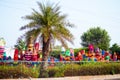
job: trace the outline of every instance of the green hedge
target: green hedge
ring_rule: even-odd
[[[64,63],[59,63],[55,66],[53,67],[49,67],[48,70],[49,77],[58,77],[71,76],[75,76],[90,75],[102,75],[113,74],[111,75],[116,74],[120,74],[120,63],[118,62],[111,63],[107,62],[87,62],[85,63],[80,64],[72,63],[67,64],[69,63],[63,64]],[[28,67],[23,64],[21,66],[21,64],[16,66],[4,65],[0,66],[0,79],[13,78],[27,78],[31,77],[34,78],[38,78],[39,74],[39,70],[40,71],[38,66],[32,67]]]
[[[30,77],[37,78],[39,74],[38,72],[39,70],[37,68],[33,67],[29,68],[24,65],[10,66],[6,65],[2,65],[1,67],[0,65],[0,79],[9,78],[29,78]]]
[[[120,63],[107,63],[109,62],[104,63],[100,62],[102,63],[96,62],[98,63],[86,63],[81,65],[77,64],[68,64],[63,66],[65,67],[59,67],[50,69],[49,72],[50,77],[54,77],[58,77],[62,75],[63,76],[75,76],[90,75],[100,75],[115,74],[120,74]],[[57,76],[56,75],[57,73]]]

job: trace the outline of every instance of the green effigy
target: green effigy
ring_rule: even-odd
[[[110,56],[106,56],[105,59],[106,60],[110,60]]]
[[[70,56],[70,50],[66,50],[65,54],[66,56]]]

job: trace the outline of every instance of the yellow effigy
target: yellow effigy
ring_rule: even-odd
[[[28,45],[27,46],[27,50],[29,50],[33,52],[33,46],[34,48],[32,37],[32,35],[29,39]]]
[[[33,44],[29,44],[27,49],[31,51],[33,51]]]
[[[6,42],[5,42],[4,38],[1,37],[0,40],[0,46],[5,46]]]

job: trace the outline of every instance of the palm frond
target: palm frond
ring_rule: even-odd
[[[37,26],[35,22],[30,22],[30,23],[20,28],[20,30],[28,29],[35,28],[33,27]]]

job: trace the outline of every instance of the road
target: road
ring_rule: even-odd
[[[79,76],[71,77],[73,76],[69,77],[65,77],[53,78],[36,78],[22,79],[0,79],[3,80],[120,80],[120,74],[115,74],[117,75],[103,75],[89,76]]]

